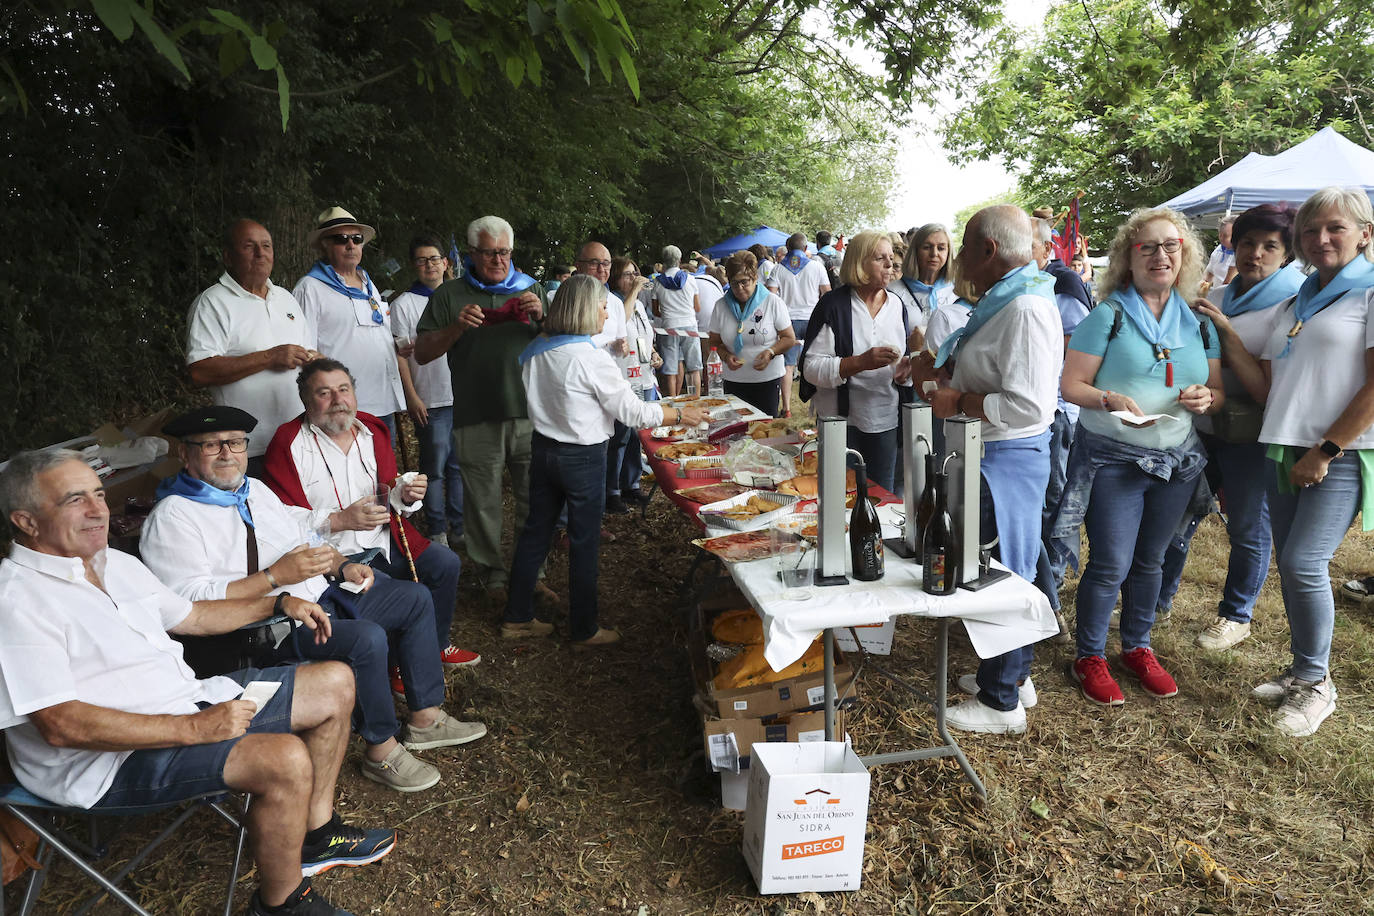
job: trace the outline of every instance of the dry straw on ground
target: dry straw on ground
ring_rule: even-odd
[[[483,653],[481,666],[449,677],[454,707],[489,724],[488,738],[455,751],[426,753],[443,771],[443,783],[427,793],[405,797],[364,781],[347,762],[338,807],[351,822],[401,827],[400,847],[378,866],[323,875],[316,884],[329,898],[358,914],[890,914],[1350,914],[1374,911],[1370,673],[1374,659],[1374,612],[1347,604],[1339,608],[1333,656],[1341,706],[1313,739],[1277,737],[1247,691],[1287,662],[1287,633],[1274,577],[1267,583],[1252,638],[1230,652],[1207,656],[1191,640],[1211,617],[1225,571],[1226,545],[1219,521],[1209,518],[1197,537],[1172,623],[1155,631],[1154,647],[1182,686],[1178,698],[1156,702],[1126,680],[1127,705],[1115,711],[1088,706],[1063,674],[1072,648],[1043,643],[1033,671],[1041,698],[1024,738],[964,737],[963,746],[990,788],[989,802],[980,804],[951,762],[918,762],[874,768],[863,889],[850,894],[758,897],[739,853],[741,815],[720,810],[700,756],[700,730],[692,708],[677,585],[692,559],[686,522],[659,497],[648,515],[608,519],[617,541],[603,547],[602,616],[627,636],[621,649],[574,656],[560,640],[502,643],[494,632],[499,609],[470,587],[462,593],[456,641]],[[154,913],[216,913],[220,866],[229,853],[227,831],[203,818],[170,853],[139,873],[136,891]],[[931,718],[875,677],[866,679],[848,730],[861,754],[931,740]],[[902,618],[890,666],[928,687],[933,627]],[[1372,539],[1352,529],[1332,568],[1337,581],[1369,570]],[[56,870],[42,912],[66,913],[77,885],[69,870]],[[972,652],[956,637],[953,671],[971,670]],[[550,581],[563,590],[567,558],[559,553],[550,564]]]

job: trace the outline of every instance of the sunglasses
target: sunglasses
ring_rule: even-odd
[[[336,234],[325,236],[326,240],[338,245],[344,245],[350,242],[361,247],[365,240],[363,234],[358,233],[352,234]]]

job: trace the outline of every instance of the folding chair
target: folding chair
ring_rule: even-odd
[[[62,806],[33,795],[17,783],[0,783],[0,808],[13,815],[36,832],[41,840],[36,858],[43,867],[32,872],[19,907],[19,916],[26,916],[36,911],[39,894],[55,853],[71,863],[101,888],[75,911],[74,916],[84,916],[108,894],[138,916],[152,916],[117,885],[134,870],[164,841],[173,836],[187,820],[204,807],[208,807],[230,824],[236,832],[236,846],[226,891],[224,915],[231,916],[237,879],[242,860],[246,833],[241,816],[235,817],[225,806],[225,793],[208,794],[188,801],[170,804],[92,810]],[[181,809],[173,820],[114,874],[105,875],[94,864],[107,855],[111,844],[136,817],[177,809]],[[86,823],[86,839],[79,839],[68,822]],[[0,916],[5,916],[4,898],[0,894]],[[245,796],[243,809],[245,815],[250,799]],[[100,823],[111,820],[120,821],[115,825]]]

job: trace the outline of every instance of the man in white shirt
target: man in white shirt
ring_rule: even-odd
[[[1237,274],[1235,250],[1232,245],[1232,230],[1236,217],[1228,214],[1218,223],[1218,244],[1211,253],[1204,272],[1203,280],[1212,288],[1219,288],[1230,282]]]
[[[626,343],[627,325],[624,304],[618,295],[608,287],[607,296],[608,318],[602,331],[592,337],[592,343],[615,357],[620,357],[626,354]],[[588,241],[579,250],[574,262],[578,273],[590,276],[605,286],[609,283],[611,256],[606,246],[600,242]]]
[[[360,407],[383,421],[394,439],[396,412],[406,408],[399,361],[411,352],[398,353],[393,336],[390,309],[361,265],[364,246],[376,236],[375,228],[358,222],[348,211],[334,206],[319,215],[316,228],[307,237],[307,247],[317,250],[320,258],[292,290],[315,334],[315,348],[323,355],[350,365],[363,381],[364,398]]]
[[[933,369],[953,372],[949,384],[936,389],[929,398],[935,417],[943,419],[960,414],[983,421],[982,495],[984,543],[990,543],[995,530],[1000,560],[1017,575],[1033,581],[1040,552],[1041,512],[1049,471],[1049,430],[1055,414],[1064,347],[1060,318],[1053,298],[1054,278],[1040,272],[1032,257],[1033,234],[1030,218],[1019,207],[1004,205],[981,209],[968,222],[957,259],[958,273],[979,299],[966,327],[956,331],[942,347]],[[971,731],[1020,734],[1026,729],[1026,708],[1037,703],[1029,673],[1033,650],[1028,646],[982,661],[976,676],[960,678],[960,687],[976,696],[947,710],[947,723],[954,728]],[[920,360],[919,383],[936,378],[928,360]]]
[[[651,311],[663,329],[697,332],[701,303],[694,280],[681,266],[681,249],[669,244],[662,249],[663,271],[654,281],[651,292]],[[683,391],[683,385],[698,385],[703,364],[697,338],[689,336],[658,335],[658,344],[663,363],[660,369],[667,395],[674,396]]]
[[[412,354],[401,362],[402,378],[409,413],[414,424],[419,446],[419,467],[431,483],[423,500],[430,540],[447,547],[460,546],[463,533],[463,489],[460,464],[453,443],[453,396],[452,377],[446,364],[438,360],[421,366]],[[392,300],[392,327],[398,338],[414,340],[418,323],[434,291],[444,282],[450,266],[436,237],[418,236],[411,240],[409,247],[410,257],[417,274],[416,283]]]
[[[270,616],[276,607],[328,643],[331,623],[319,605],[293,597],[189,601],[168,590],[134,557],[107,548],[109,512],[99,479],[74,451],[52,450],[16,454],[0,474],[0,511],[12,526],[15,542],[0,571],[0,716],[16,776],[29,791],[61,804],[94,809],[171,803],[230,788],[255,797],[247,821],[248,839],[261,879],[248,913],[341,914],[312,893],[308,876],[337,865],[363,865],[381,858],[394,848],[395,831],[364,831],[344,824],[333,811],[334,789],[353,704],[352,675],[345,665],[331,663],[235,672],[231,677],[195,678],[167,631],[190,635],[222,634]],[[253,680],[274,682],[275,692],[260,704],[240,698],[245,684]]]
[[[186,361],[192,384],[209,388],[214,404],[238,407],[252,414],[269,430],[295,415],[298,408],[293,370],[319,355],[313,351],[314,335],[298,302],[284,289],[270,282],[274,261],[272,235],[259,223],[243,218],[230,225],[222,254],[226,270],[217,283],[203,291],[191,305],[188,322]],[[261,474],[261,457],[268,443],[265,439],[249,442],[249,467]]]
[[[825,267],[818,259],[806,255],[806,236],[802,233],[794,233],[787,241],[787,250],[771,273],[769,286],[774,289],[788,308],[796,340],[805,340],[809,319],[820,297],[829,292],[831,287]],[[802,348],[794,347],[785,354],[785,363],[788,368],[783,375],[781,393],[783,416],[790,416],[793,367],[797,365]]]
[[[403,792],[420,791],[439,782],[438,770],[413,758],[408,751],[458,745],[480,738],[486,731],[480,724],[457,722],[441,709],[445,686],[434,635],[432,600],[417,584],[375,574],[367,565],[350,561],[329,543],[309,547],[304,526],[310,524],[308,510],[287,508],[267,486],[246,476],[240,446],[254,425],[251,417],[233,408],[199,408],[173,420],[163,431],[181,439],[184,470],[158,487],[160,498],[144,526],[140,548],[150,568],[176,593],[188,599],[256,597],[290,594],[323,604],[334,616],[334,637],[325,645],[310,643],[297,629],[273,648],[273,660],[334,658],[348,662],[356,676],[357,728],[367,745],[361,765],[365,777]],[[400,665],[401,689],[412,712],[404,731],[396,719],[387,671],[388,643],[393,642]],[[357,506],[351,514],[364,515],[368,506]]]

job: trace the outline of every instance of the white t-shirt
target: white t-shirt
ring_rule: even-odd
[[[820,297],[822,287],[829,287],[829,277],[822,262],[813,256],[796,275],[786,265],[785,260],[774,269],[771,279],[776,281],[778,294],[788,308],[791,321],[808,321]]]
[[[82,559],[38,553],[15,543],[0,569],[0,724],[6,728],[11,764],[20,782],[32,792],[60,804],[89,808],[108,791],[120,766],[132,752],[56,748],[46,742],[33,722],[15,719],[72,700],[143,715],[192,715],[200,703],[216,704],[239,697],[243,687],[225,676],[199,680],[183,660],[181,646],[166,634],[191,614],[191,603],[168,589],[137,558],[106,548],[92,562],[104,586],[103,593],[86,579]]]
[[[247,567],[247,529],[236,507],[204,504],[179,495],[170,495],[158,501],[145,522],[140,540],[140,552],[146,565],[173,591],[190,601],[225,599],[228,585],[249,575]],[[264,482],[250,478],[248,502],[259,552],[259,569],[266,569],[289,551],[307,542],[305,526],[310,525],[311,509],[286,506]],[[286,593],[314,603],[329,585],[321,574],[300,582],[275,589],[268,594]]]
[[[1215,288],[1224,285],[1226,281],[1226,276],[1230,269],[1235,263],[1235,252],[1226,250],[1219,245],[1211,253],[1204,274],[1204,279],[1210,281]]]
[[[724,289],[714,277],[705,274],[693,277],[693,281],[696,285],[700,304],[700,310],[697,315],[697,327],[699,331],[705,332],[709,330],[715,305],[724,294]]]
[[[697,311],[693,301],[698,292],[695,280],[688,275],[684,280],[681,289],[676,290],[665,287],[659,278],[654,280],[651,296],[656,302],[662,328],[697,328]],[[665,271],[665,275],[676,277],[682,270],[678,268],[672,271]]]
[[[663,410],[659,403],[642,401],[629,384],[620,368],[606,351],[574,342],[540,354],[528,360],[522,367],[522,378],[525,386],[531,421],[536,432],[562,443],[584,445],[603,443],[613,434],[615,419],[633,430],[662,424]]]
[[[413,355],[407,358],[412,381],[420,398],[428,409],[453,405],[452,376],[446,360],[436,359],[425,365],[419,365]],[[429,297],[407,291],[393,299],[391,319],[395,336],[416,337],[416,327],[429,302]]]
[[[226,272],[215,285],[206,289],[193,301],[189,312],[186,349],[188,365],[217,356],[242,356],[291,343],[311,350],[315,345],[315,336],[299,303],[285,290],[269,282],[266,300],[247,291]],[[282,371],[267,369],[226,385],[209,387],[214,404],[239,408],[253,415],[259,424],[249,442],[248,457],[262,456],[276,427],[301,413],[301,403],[296,389],[296,370]]]
[[[970,309],[964,300],[955,299],[947,303],[942,303],[932,315],[926,328],[926,348],[934,353],[953,331],[966,325],[969,319]]]
[[[764,370],[753,369],[754,360],[765,349],[777,342],[780,332],[791,329],[790,317],[781,299],[770,292],[759,307],[747,317],[743,338],[744,344],[742,352],[736,355],[746,364],[738,369],[724,368],[723,378],[734,382],[749,383],[769,381],[782,377],[785,371],[784,359],[779,353]],[[707,330],[719,334],[727,351],[732,348],[739,325],[729,305],[722,296],[714,305],[712,324]]]
[[[374,288],[372,300],[354,299],[332,289],[322,281],[307,275],[300,280],[293,291],[317,337],[317,350],[322,354],[342,362],[357,380],[356,392],[359,410],[383,417],[405,409],[404,392],[401,384],[389,308]],[[372,320],[373,305],[382,317],[380,324]]]
[[[1046,298],[1022,294],[1007,304],[972,336],[963,338],[950,385],[961,391],[984,394],[983,409],[987,417],[983,432],[986,442],[1032,437],[1046,431],[1053,421],[1058,400],[1064,345],[1062,325],[1058,309]]]
[[[1305,322],[1287,357],[1279,359],[1295,321],[1293,310],[1294,299],[1285,303],[1275,312],[1273,325],[1260,357],[1271,362],[1272,378],[1259,441],[1308,448],[1320,443],[1338,416],[1345,410],[1366,380],[1365,351],[1374,346],[1374,323],[1368,320],[1370,303],[1374,298],[1374,289],[1352,290]],[[1348,450],[1374,448],[1374,428],[1370,428],[1344,447]]]
[[[805,378],[818,388],[813,401],[816,416],[837,415],[837,385],[847,380],[849,396],[849,424],[864,432],[877,433],[896,428],[898,418],[898,395],[893,383],[893,366],[860,372],[846,380],[840,378],[840,357],[836,356],[833,330],[827,325],[820,330],[807,352],[802,369]],[[852,324],[852,353],[857,356],[876,346],[888,346],[905,353],[906,336],[900,300],[884,290],[885,301],[876,316],[871,316],[865,303],[855,294],[851,294]]]
[[[634,305],[632,318],[627,321],[627,353],[616,361],[626,373],[627,379],[635,390],[640,391],[657,388],[652,367],[652,357],[655,345],[654,327],[641,301],[637,299]]]
[[[596,335],[592,335],[592,340],[595,345],[609,352],[613,342],[619,339],[624,339],[627,334],[627,324],[623,300],[618,295],[608,292],[606,308],[608,316],[602,331]]]

